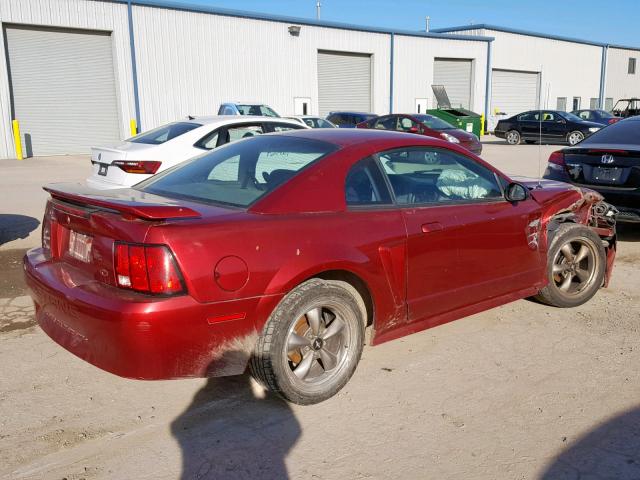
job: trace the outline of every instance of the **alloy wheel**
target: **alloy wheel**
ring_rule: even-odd
[[[584,139],[584,135],[580,132],[572,132],[569,136],[568,140],[570,145],[575,145]]]
[[[593,245],[586,240],[580,239],[575,239],[564,244],[557,253],[553,263],[552,272],[553,280],[555,285],[562,294],[569,296],[578,294],[590,285],[593,280],[597,267],[597,255]]]
[[[318,306],[307,312],[295,321],[289,330],[285,345],[285,359],[289,367],[289,373],[292,380],[306,384],[317,384],[329,381],[336,376],[347,359],[352,335],[349,322],[345,322],[340,316],[336,309],[326,306]]]

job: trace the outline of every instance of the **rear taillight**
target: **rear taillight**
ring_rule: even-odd
[[[557,151],[552,153],[551,154],[547,162],[562,166],[564,167],[565,165],[564,155],[561,151]]]
[[[185,289],[183,281],[173,255],[167,246],[161,245],[137,245],[122,243],[116,243],[114,253],[114,261],[116,276],[116,282],[119,287],[146,293],[165,295],[174,295],[184,293]]]
[[[131,161],[117,160],[112,162],[111,166],[116,166],[127,173],[136,174],[155,174],[160,167],[162,162],[158,161]]]

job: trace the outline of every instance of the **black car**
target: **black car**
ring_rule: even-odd
[[[341,111],[337,112],[331,112],[327,115],[326,119],[335,125],[340,128],[355,128],[357,124],[376,117],[377,115],[370,113],[347,111]]]
[[[544,178],[561,181],[587,187],[601,193],[605,199],[619,210],[618,221],[640,222],[640,117],[630,117],[601,130],[574,147],[568,147],[551,154]]]
[[[611,113],[607,111],[598,109],[585,109],[581,110],[578,110],[571,112],[573,114],[584,120],[585,120],[601,124],[602,126],[606,126],[615,123],[621,119],[620,117],[616,117]]]
[[[570,113],[551,110],[535,110],[516,115],[508,119],[500,120],[495,128],[494,133],[497,137],[506,139],[509,144],[516,145],[524,141],[529,144],[540,140],[544,143],[568,143],[573,146],[603,127],[600,124],[584,120]]]

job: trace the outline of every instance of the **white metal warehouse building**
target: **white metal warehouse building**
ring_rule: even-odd
[[[489,118],[489,128],[500,118],[507,117],[531,109],[544,108],[568,111],[583,109],[611,109],[620,98],[640,97],[640,71],[635,70],[637,59],[640,55],[640,48],[626,47],[482,24],[433,30],[442,33],[456,33],[468,35],[488,36],[495,39],[491,44],[491,80],[488,95],[490,99]]]
[[[307,113],[324,115],[333,110],[356,110],[377,113],[422,111],[435,105],[430,85],[444,84],[453,104],[493,117],[495,112],[512,113],[537,107],[539,98],[551,109],[564,98],[564,108],[570,110],[576,96],[583,107],[627,96],[640,96],[638,76],[627,73],[629,59],[638,54],[638,50],[479,25],[438,32],[401,31],[178,4],[162,0],[1,0],[0,19],[4,40],[0,45],[5,61],[0,63],[0,158],[15,158],[12,120],[19,121],[22,145],[28,155],[87,154],[91,145],[107,145],[129,137],[132,118],[142,131],[190,115],[213,115],[222,101],[254,101],[268,104],[283,115]]]

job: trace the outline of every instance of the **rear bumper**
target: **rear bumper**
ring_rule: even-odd
[[[606,202],[614,206],[619,212],[615,219],[619,222],[625,222],[640,223],[640,190],[625,190],[617,188],[609,188],[601,186],[588,185],[584,185],[572,182],[570,177],[565,172],[554,169],[547,168],[544,175],[545,179],[555,180],[571,184],[580,187],[591,189],[601,194],[604,198]]]
[[[90,278],[66,264],[47,260],[39,248],[28,252],[24,258],[25,277],[35,304],[36,319],[41,327],[53,340],[78,357],[104,370],[123,377],[142,379],[158,379],[234,375],[244,371],[257,338],[257,330],[254,321],[258,312],[275,307],[281,297],[260,297],[229,302],[201,304],[188,295],[163,298],[152,297],[125,291],[109,286]]]
[[[506,137],[506,131],[493,130],[495,131],[493,133],[495,137],[503,139]]]

